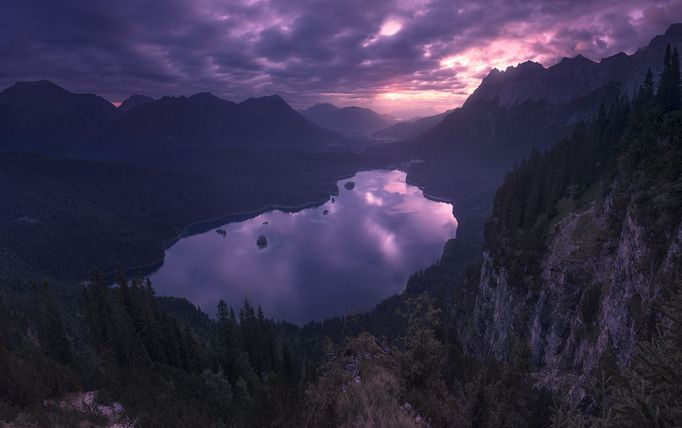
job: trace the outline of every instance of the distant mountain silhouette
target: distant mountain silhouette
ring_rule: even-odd
[[[468,104],[484,100],[498,100],[501,105],[508,106],[516,105],[528,100],[541,100],[555,104],[570,101],[587,95],[594,90],[615,82],[619,84],[622,94],[631,95],[637,91],[649,66],[652,71],[656,81],[662,69],[661,59],[668,43],[679,48],[682,46],[682,24],[674,24],[669,27],[665,34],[657,36],[645,47],[641,48],[630,56],[622,52],[595,62],[580,55],[572,58],[564,58],[557,64],[545,69],[541,64],[530,61],[508,68],[504,71],[493,69],[466,102]]]
[[[187,97],[164,97],[157,100],[137,95],[129,97],[118,109],[101,97],[90,94],[74,94],[48,81],[18,83],[0,93],[0,151],[31,151],[51,155],[93,158],[115,158],[171,150],[196,145],[230,147],[288,147],[315,150],[340,137],[337,133],[319,127],[306,119],[292,108],[279,96],[253,98],[239,104],[219,98],[209,93],[202,93]]]
[[[117,109],[118,113],[123,113],[141,105],[154,101],[154,98],[148,96],[142,95],[132,95],[125,100],[121,104]]]
[[[512,164],[527,155],[531,148],[547,148],[554,144],[559,137],[571,124],[590,117],[602,104],[607,105],[619,97],[633,94],[642,83],[648,68],[652,70],[656,81],[662,69],[661,59],[668,42],[682,50],[682,24],[673,24],[664,35],[657,36],[645,47],[630,55],[622,53],[594,62],[580,55],[573,58],[565,58],[555,65],[545,69],[541,64],[530,61],[508,68],[504,71],[493,69],[461,107],[453,111],[431,130],[404,143],[396,145],[392,150],[405,150],[413,156],[438,158],[444,155],[462,157],[468,154],[503,157],[507,165]]]
[[[398,140],[412,138],[421,134],[427,131],[442,121],[444,117],[448,115],[451,111],[447,111],[436,115],[428,116],[406,121],[399,122],[386,128],[377,131],[372,134],[374,138]]]
[[[340,108],[332,104],[326,103],[316,104],[301,112],[306,118],[322,127],[339,131],[349,134],[357,134],[370,133],[386,127],[394,123],[390,118],[379,114],[370,109],[358,107],[346,107]]]
[[[274,132],[281,135],[286,138],[302,139],[302,143],[311,138],[320,138],[327,139],[333,134],[322,129],[295,110],[283,99],[277,95],[267,96],[247,99],[238,104],[242,109],[259,119],[266,122],[270,128],[269,132]]]
[[[239,104],[222,99],[209,93],[200,93],[189,97],[165,97],[142,105],[123,114],[110,125],[105,145],[98,151],[110,157],[134,155],[172,150],[190,146],[251,147],[277,147],[318,148],[328,141],[335,139],[337,135],[331,131],[322,129],[305,119],[278,96],[249,99]]]
[[[74,94],[46,80],[30,82],[18,82],[0,93],[0,151],[32,151],[50,154],[77,155],[85,145],[89,144],[116,116],[116,108],[108,101],[96,95],[90,94]]]

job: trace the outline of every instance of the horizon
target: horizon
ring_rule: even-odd
[[[1,19],[5,43],[0,42],[0,49],[9,60],[0,65],[0,86],[7,87],[17,81],[47,79],[75,93],[96,93],[116,105],[133,93],[154,97],[190,95],[204,91],[235,102],[252,97],[278,94],[298,111],[324,101],[340,107],[358,106],[403,119],[437,114],[460,106],[492,69],[502,70],[526,61],[535,61],[548,68],[565,58],[582,55],[594,61],[623,52],[631,54],[665,31],[682,13],[682,3],[677,0],[652,2],[633,0],[625,2],[602,1],[588,6],[567,3],[529,2],[521,6],[495,2],[466,2],[453,6],[443,1],[389,0],[367,4],[361,1],[354,7],[310,7],[306,1],[293,0],[277,4],[265,0],[229,5],[209,0],[195,3],[179,0],[167,6],[161,16],[152,15],[140,2],[118,5],[84,3],[66,10],[23,2],[11,1]]]

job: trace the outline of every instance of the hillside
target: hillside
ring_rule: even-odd
[[[353,172],[360,167],[359,159],[351,155],[304,155],[294,152],[272,152],[232,151],[209,148],[188,153],[175,153],[175,161],[169,156],[131,160],[128,165],[79,160],[65,160],[27,154],[0,154],[0,186],[5,202],[0,208],[0,250],[3,256],[0,266],[0,278],[47,277],[63,280],[83,280],[95,266],[109,273],[121,266],[128,269],[161,261],[167,243],[193,223],[261,209],[271,205],[296,206],[324,199],[336,191],[336,179]],[[194,169],[188,168],[189,160]]]

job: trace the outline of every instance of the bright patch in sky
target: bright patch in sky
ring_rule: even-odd
[[[320,102],[369,107],[386,114],[405,110],[437,113],[461,105],[491,68],[503,69],[531,59],[548,67],[564,58],[580,54],[595,60],[621,52],[632,53],[682,17],[682,0],[509,1],[495,0],[376,0],[359,2],[360,8],[338,0],[178,0],[80,1],[77,14],[55,2],[41,2],[41,14],[23,0],[4,0],[0,24],[0,46],[5,60],[0,65],[0,90],[18,81],[48,79],[75,92],[93,92],[115,102],[136,93],[153,96],[184,95],[207,91],[233,101],[277,93],[298,109]]]
[[[379,34],[382,36],[392,36],[398,33],[402,29],[402,25],[400,21],[393,19],[389,19],[382,24]]]

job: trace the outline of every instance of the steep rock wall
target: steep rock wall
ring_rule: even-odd
[[[541,263],[540,276],[529,281],[523,289],[510,286],[505,267],[492,258],[489,253],[484,254],[480,282],[474,309],[474,331],[466,345],[470,352],[481,357],[507,358],[511,335],[523,338],[530,348],[538,382],[551,388],[576,385],[579,376],[593,373],[603,359],[612,356],[620,366],[628,365],[635,351],[638,341],[655,323],[652,317],[663,288],[661,279],[669,274],[681,253],[682,223],[672,232],[664,259],[658,263],[646,241],[647,225],[639,223],[629,209],[618,228],[610,227],[609,222],[613,215],[611,197],[601,201],[594,201],[587,208],[570,213],[554,224],[548,236],[546,253]]]

